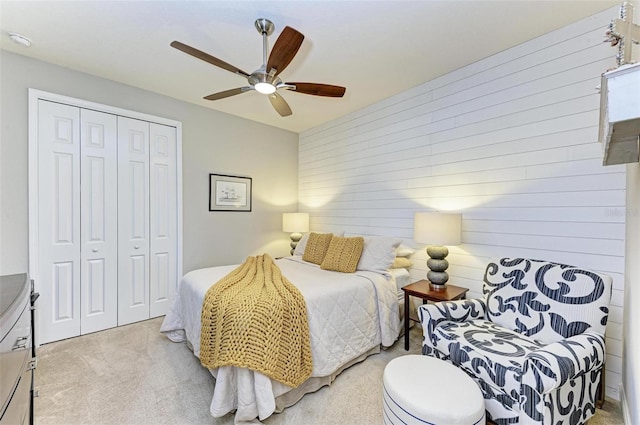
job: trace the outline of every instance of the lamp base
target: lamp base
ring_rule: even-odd
[[[437,291],[444,291],[447,289],[447,285],[445,284],[435,284],[429,280],[429,285],[432,290]],[[429,279],[429,277],[426,278]]]
[[[290,251],[290,255],[293,255],[296,247],[298,243],[302,237],[302,233],[296,232],[290,234],[291,241],[290,245],[291,249]]]
[[[447,272],[439,272],[429,271],[427,273],[427,277],[433,289],[444,289],[449,279],[449,276]]]
[[[427,253],[430,257],[427,261],[427,265],[430,270],[427,272],[427,278],[430,282],[433,289],[444,289],[449,277],[448,273],[446,271],[449,265],[448,261],[445,259],[449,252],[447,247],[441,246],[427,246]]]

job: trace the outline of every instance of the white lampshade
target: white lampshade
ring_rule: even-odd
[[[301,233],[308,232],[309,228],[309,213],[283,213],[282,218],[282,228],[283,232],[296,233]]]
[[[450,213],[416,212],[414,218],[414,240],[420,243],[424,243],[432,245],[445,246],[459,245],[461,242],[461,214]]]

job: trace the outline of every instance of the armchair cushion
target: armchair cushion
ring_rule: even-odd
[[[482,380],[496,391],[506,393],[514,402],[518,402],[520,394],[522,368],[527,356],[544,346],[529,337],[499,326],[486,320],[480,319],[461,323],[451,322],[442,322],[434,331],[435,349],[440,352],[440,357],[461,368],[471,375]]]

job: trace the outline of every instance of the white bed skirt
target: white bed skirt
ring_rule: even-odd
[[[325,377],[311,377],[296,388],[292,389],[288,392],[281,395],[276,398],[276,407],[274,413],[280,413],[286,408],[295,404],[306,394],[314,392],[325,386],[331,385],[331,384],[339,374],[351,366],[363,361],[371,355],[378,354],[380,351],[380,346],[376,346],[367,352],[353,359],[342,366],[334,373]]]

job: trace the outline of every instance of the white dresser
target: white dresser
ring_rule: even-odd
[[[0,276],[0,421],[0,425],[21,425],[33,423],[32,403],[33,385],[33,370],[35,363],[35,354],[32,342],[32,306],[37,296],[33,296],[31,283],[26,273],[4,276]]]

